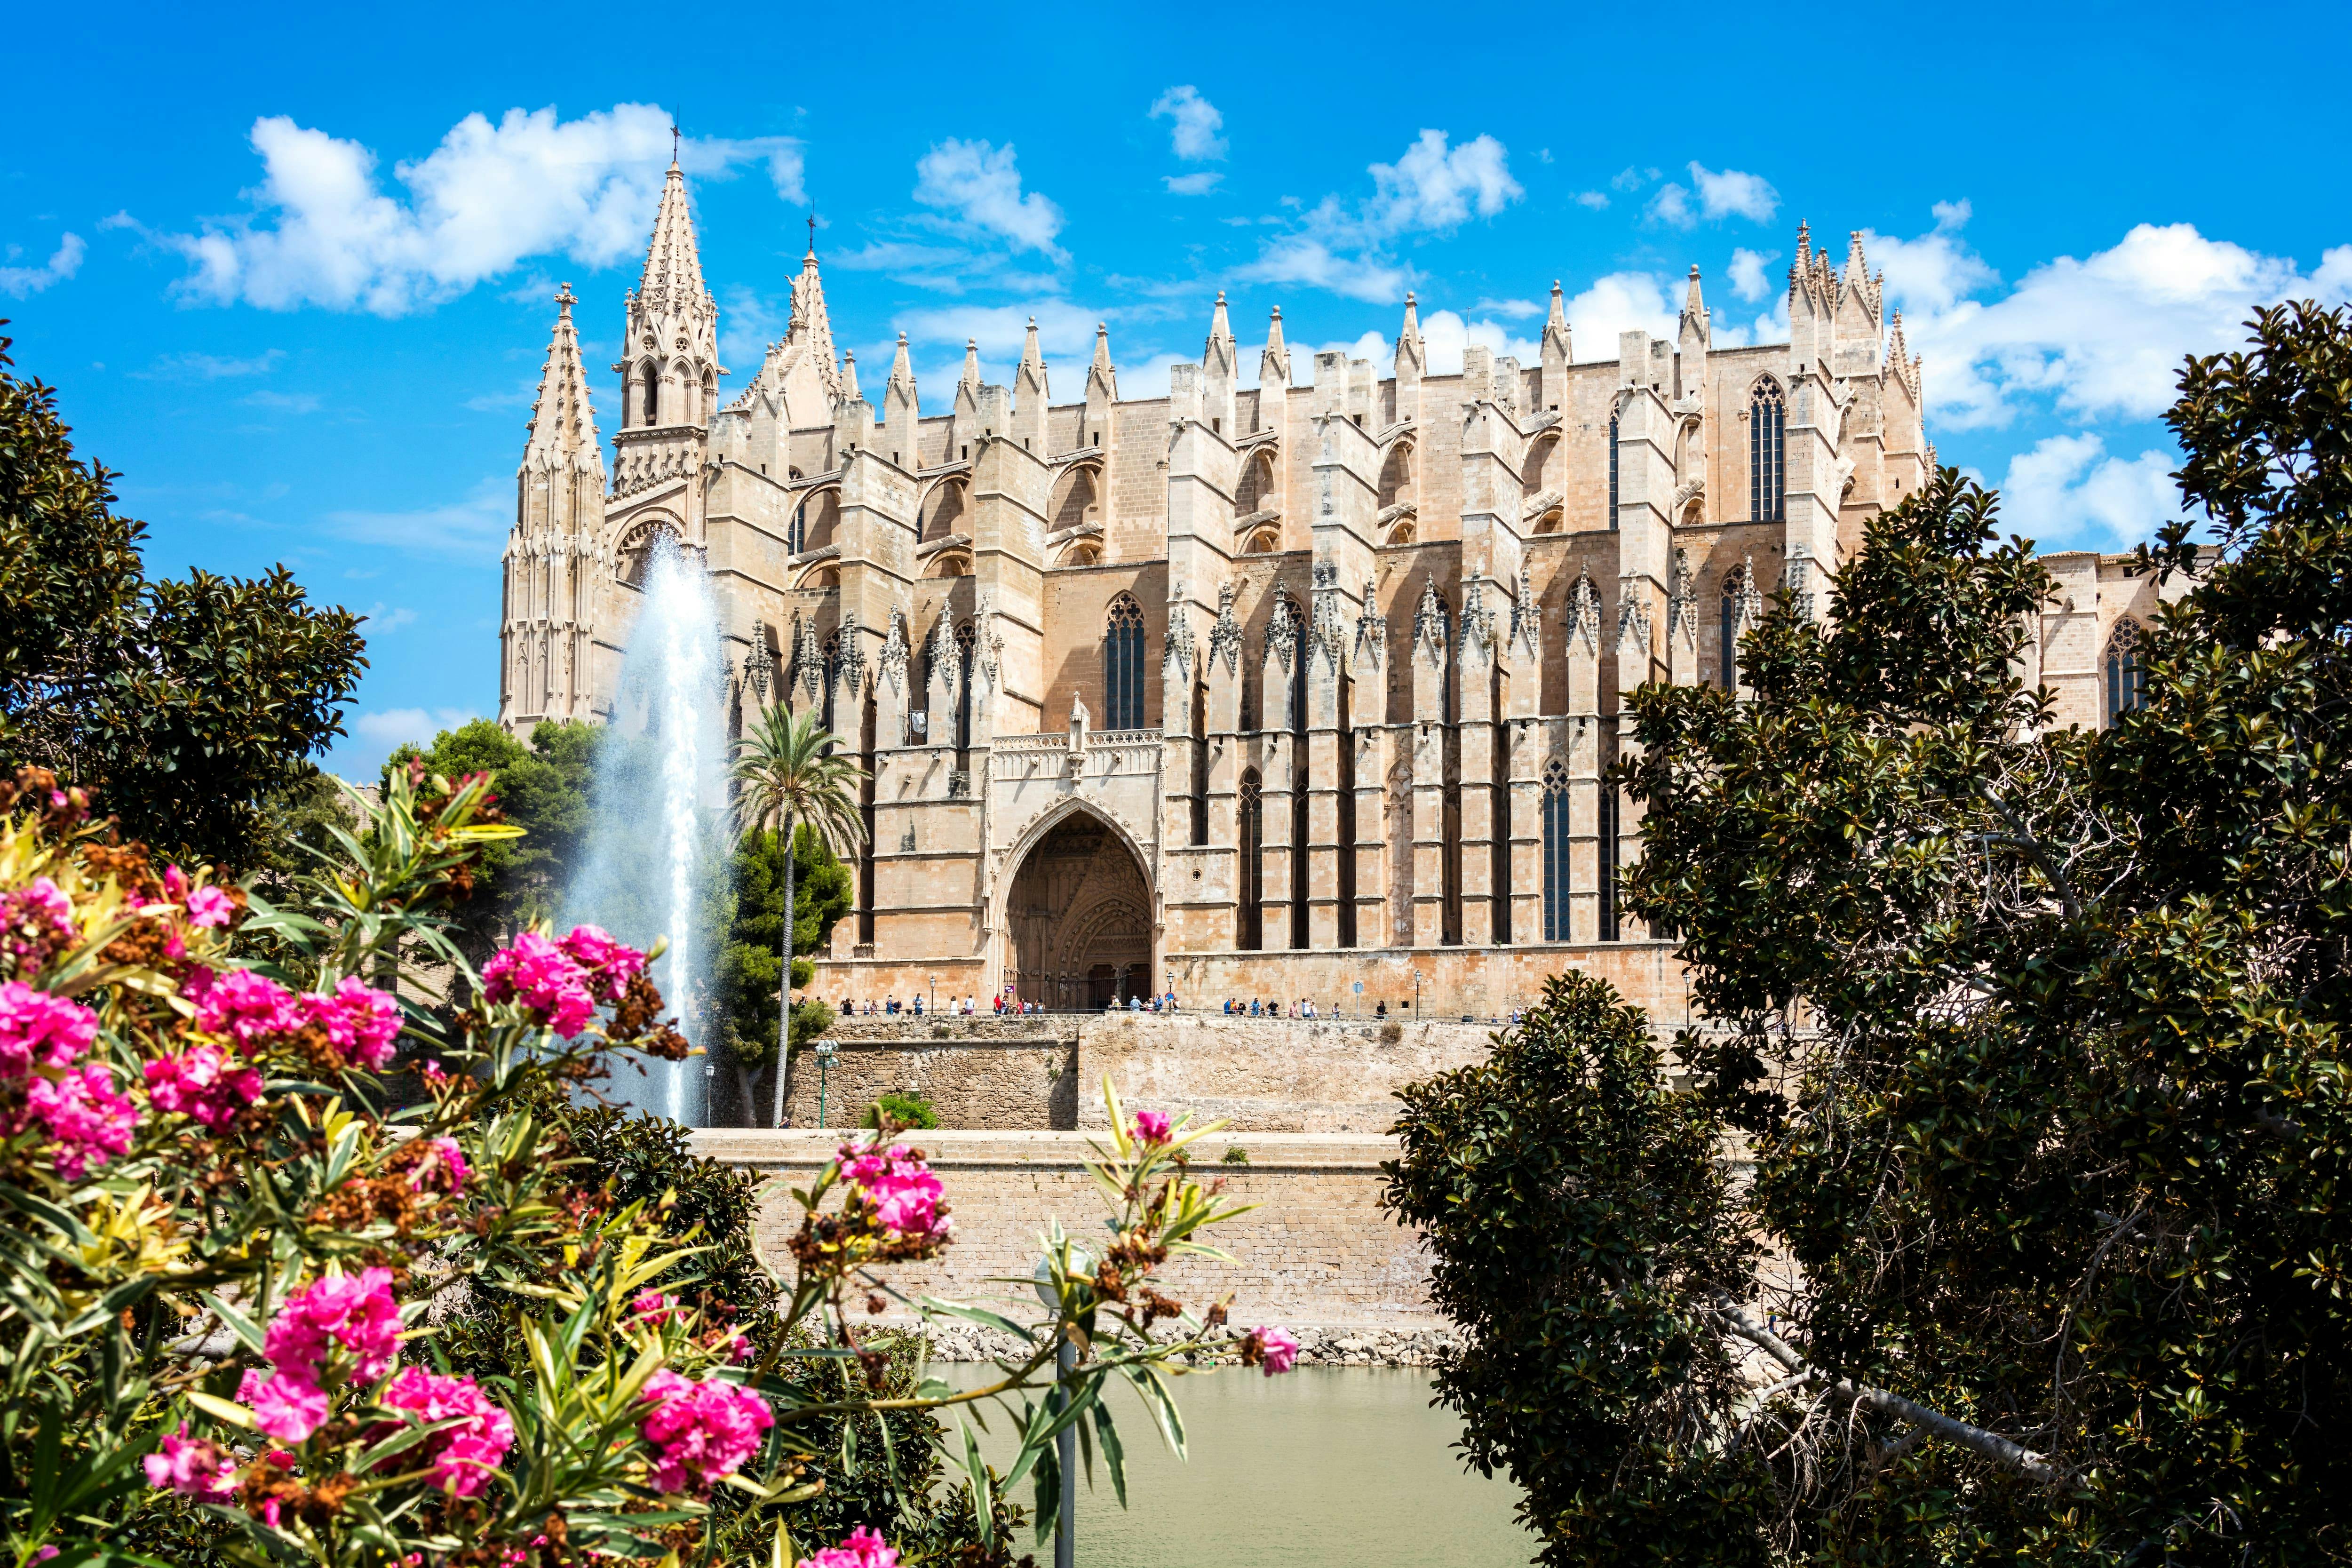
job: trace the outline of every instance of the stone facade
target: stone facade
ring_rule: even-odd
[[[501,720],[607,716],[647,551],[665,535],[705,562],[720,607],[732,724],[772,703],[820,709],[871,772],[855,906],[818,967],[818,995],[990,994],[1001,985],[1062,1007],[1172,986],[1192,1006],[1236,996],[1407,1002],[1440,1016],[1497,1013],[1566,966],[1604,973],[1670,1026],[1681,1017],[1682,981],[1665,949],[1613,908],[1614,869],[1639,854],[1639,815],[1601,784],[1631,742],[1622,696],[1648,679],[1738,684],[1736,640],[1780,588],[1823,614],[1827,577],[1876,511],[1918,489],[1936,461],[1922,426],[1922,372],[1855,237],[1841,265],[1800,230],[1788,284],[1788,342],[1719,346],[1695,268],[1673,340],[1632,331],[1580,361],[1557,285],[1534,363],[1470,347],[1458,373],[1432,375],[1411,295],[1389,366],[1329,353],[1295,365],[1276,311],[1254,388],[1239,384],[1236,342],[1220,295],[1198,363],[1175,365],[1166,397],[1122,399],[1106,332],[1074,401],[1055,402],[1033,328],[1011,387],[983,384],[972,345],[950,395],[923,409],[902,337],[876,405],[833,339],[815,253],[803,258],[788,330],[732,401],[719,401],[716,307],[703,280],[683,174],[672,169],[627,323],[609,490],[565,293],[520,472],[501,637]],[[2158,590],[2116,556],[2051,556],[2063,592],[2039,620],[2027,673],[2053,690],[2059,721],[2097,725],[2131,684],[2130,640]]]

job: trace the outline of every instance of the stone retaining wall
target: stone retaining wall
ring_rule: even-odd
[[[1360,1344],[1330,1353],[1371,1355],[1374,1346],[1427,1355],[1444,1326],[1427,1300],[1428,1260],[1421,1241],[1378,1207],[1379,1163],[1396,1153],[1389,1138],[1342,1134],[1239,1134],[1196,1146],[1235,1200],[1259,1206],[1216,1230],[1213,1239],[1237,1259],[1232,1266],[1190,1258],[1168,1265],[1162,1288],[1195,1311],[1227,1295],[1233,1322],[1315,1326],[1319,1345]],[[892,1284],[911,1296],[931,1294],[990,1304],[1022,1321],[1036,1315],[1035,1302],[1024,1289],[993,1282],[1003,1277],[1027,1278],[1039,1254],[1038,1237],[1051,1216],[1079,1237],[1098,1236],[1106,1210],[1081,1163],[1089,1141],[1081,1133],[938,1131],[917,1137],[947,1186],[958,1238],[937,1262],[888,1270]],[[765,1257],[781,1261],[800,1218],[790,1187],[804,1184],[831,1156],[841,1134],[814,1129],[776,1132],[704,1130],[692,1134],[697,1153],[782,1179],[764,1194],[756,1237]],[[1219,1163],[1227,1146],[1246,1151],[1247,1165]]]

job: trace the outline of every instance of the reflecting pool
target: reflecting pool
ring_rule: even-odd
[[[1122,1512],[1097,1458],[1093,1490],[1080,1479],[1076,1559],[1083,1568],[1300,1568],[1314,1563],[1382,1568],[1515,1568],[1531,1562],[1538,1541],[1514,1520],[1518,1489],[1508,1481],[1465,1472],[1456,1449],[1460,1424],[1450,1413],[1430,1406],[1430,1374],[1418,1369],[1303,1368],[1276,1379],[1234,1369],[1176,1380],[1191,1458],[1182,1463],[1171,1455],[1130,1389],[1115,1389],[1111,1407],[1127,1450],[1130,1510]],[[1013,1446],[993,1415],[982,1448],[1000,1466]],[[974,1386],[989,1369],[961,1365],[938,1369],[960,1386]],[[1050,1565],[1052,1546],[1033,1547],[1025,1531],[1020,1546]],[[1014,1493],[1026,1505],[1031,1490],[1025,1481]]]

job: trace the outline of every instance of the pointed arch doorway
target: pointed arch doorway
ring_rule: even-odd
[[[1083,807],[1068,812],[1031,846],[1013,879],[1005,905],[1006,973],[1022,1000],[1058,1010],[1096,1009],[1154,993],[1152,902],[1145,868],[1124,836],[1100,816]]]

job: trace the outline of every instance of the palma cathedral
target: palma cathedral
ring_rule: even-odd
[[[705,568],[718,609],[730,727],[775,704],[815,710],[865,768],[866,842],[854,854],[855,906],[818,957],[814,994],[831,999],[998,992],[1067,1009],[1172,990],[1188,1009],[1250,996],[1432,1017],[1503,1012],[1565,967],[1601,973],[1669,1027],[1685,1014],[1679,966],[1612,898],[1616,869],[1640,855],[1639,809],[1603,784],[1632,737],[1625,695],[1647,680],[1739,685],[1738,639],[1780,589],[1813,609],[1869,517],[1919,488],[1937,460],[1922,425],[1923,374],[1856,235],[1839,259],[1800,227],[1788,279],[1786,342],[1718,346],[1694,266],[1673,339],[1634,331],[1580,349],[1557,282],[1532,363],[1470,346],[1457,373],[1433,374],[1410,293],[1388,363],[1288,350],[1277,308],[1247,387],[1223,294],[1211,305],[1200,360],[1173,366],[1165,396],[1122,398],[1109,335],[1099,326],[1084,384],[1055,401],[1033,323],[1010,387],[982,381],[975,345],[926,409],[902,333],[875,402],[834,339],[814,247],[801,261],[787,331],[731,397],[682,173],[671,167],[625,326],[608,467],[566,286],[528,432],[504,573],[499,718],[519,733],[547,719],[607,720],[652,549],[666,537]],[[2137,699],[2136,636],[2158,590],[2115,555],[2047,555],[2061,592],[2038,620],[2030,658],[2064,721],[2097,725]]]

